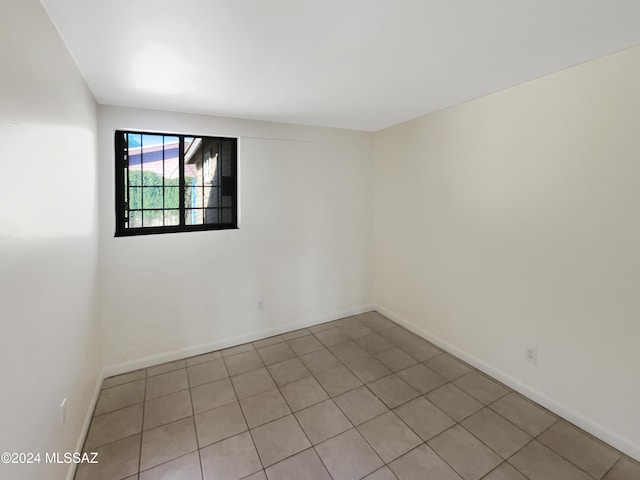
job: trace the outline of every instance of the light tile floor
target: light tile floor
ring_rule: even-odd
[[[370,312],[250,343],[105,379],[86,440],[85,451],[99,451],[99,464],[79,466],[76,480],[332,480],[425,480],[640,480],[639,464],[527,399],[374,312]]]

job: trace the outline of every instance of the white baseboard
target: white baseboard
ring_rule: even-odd
[[[123,363],[105,366],[98,378],[76,447],[76,452],[81,452],[89,429],[93,414],[101,389],[103,381],[107,377],[159,364],[238,345],[294,330],[307,327],[374,310],[374,306],[369,304],[333,313],[254,332],[243,335],[159,354],[146,357]],[[77,465],[71,464],[67,478],[69,480],[73,480],[76,472]]]
[[[374,306],[370,304],[339,311],[329,314],[265,329],[249,332],[245,334],[170,351],[144,357],[121,363],[104,366],[103,378],[180,359],[222,349],[276,335],[297,329],[304,328],[373,310]]]
[[[558,415],[566,420],[605,442],[636,460],[640,461],[640,446],[628,438],[613,431],[579,413],[573,409],[559,402],[513,377],[472,355],[460,349],[451,343],[417,326],[408,320],[380,305],[375,305],[375,310],[419,336],[429,341],[442,349],[466,362]]]
[[[82,428],[74,452],[81,452],[83,448],[86,437],[88,433],[95,408],[101,389],[104,377],[103,371],[101,372],[97,379],[97,380],[91,400],[86,412]],[[77,464],[71,463],[67,479],[68,480],[73,480],[77,469]]]

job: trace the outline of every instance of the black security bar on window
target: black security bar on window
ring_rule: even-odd
[[[116,236],[227,229],[237,229],[237,138],[127,131],[115,131],[116,189]]]

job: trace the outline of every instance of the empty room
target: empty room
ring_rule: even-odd
[[[635,0],[182,0],[0,0],[0,474],[3,480],[640,480],[640,3]]]

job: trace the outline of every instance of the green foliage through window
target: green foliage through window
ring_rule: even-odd
[[[144,203],[144,209],[175,209],[179,208],[179,179],[164,178],[164,193],[163,190],[163,177],[153,172],[129,171],[129,184],[133,187],[130,189],[129,208],[130,210],[142,209]],[[185,184],[191,185],[192,177],[185,177]],[[136,185],[143,185],[145,188],[135,188]],[[160,216],[163,212],[158,212]]]
[[[162,225],[164,210],[172,209],[179,210],[179,178],[164,178],[164,187],[163,184],[163,177],[153,172],[144,172],[129,170],[129,182],[132,187],[129,190],[129,210],[145,209],[145,224],[149,224],[157,222]],[[132,216],[132,223],[137,223],[136,219],[142,218],[138,216]],[[193,177],[185,177],[188,186],[191,182]],[[145,187],[133,187],[133,185],[143,186]],[[155,211],[152,209],[160,209]]]

